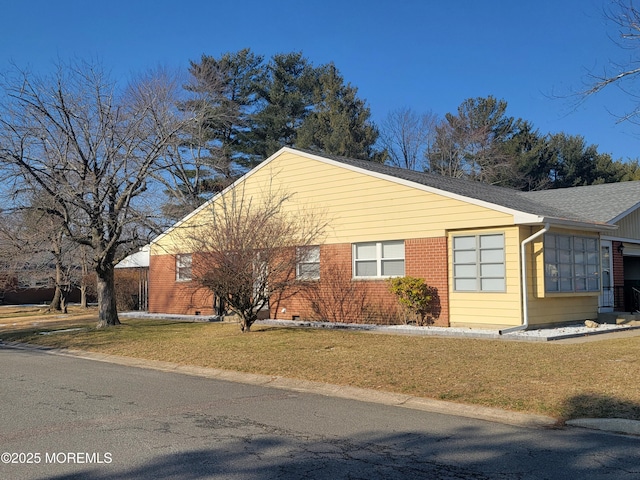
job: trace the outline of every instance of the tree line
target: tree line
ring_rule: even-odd
[[[609,153],[599,153],[596,145],[589,145],[582,136],[563,133],[541,134],[529,121],[507,115],[507,101],[490,96],[464,100],[454,113],[448,113],[441,119],[432,113],[420,114],[409,108],[402,108],[389,113],[381,129],[381,142],[391,164],[401,167],[483,182],[526,191],[616,182],[640,179],[640,166],[637,160],[614,160]]]

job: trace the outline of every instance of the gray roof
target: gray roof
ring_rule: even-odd
[[[522,196],[546,205],[560,205],[563,210],[571,211],[576,215],[596,221],[608,223],[615,221],[622,215],[640,207],[640,181],[623,182],[586,186],[548,190],[528,192],[522,192]]]
[[[526,213],[554,219],[596,224],[608,223],[620,215],[640,205],[640,181],[608,184],[529,192],[525,192],[463,179],[450,177],[432,173],[414,171],[365,160],[360,160],[322,154],[308,151],[309,153],[333,160],[355,167],[409,181],[432,188]]]

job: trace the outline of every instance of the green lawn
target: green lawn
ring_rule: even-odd
[[[526,342],[379,334],[353,331],[254,326],[251,333],[242,334],[236,324],[210,323],[187,323],[167,321],[126,319],[121,326],[95,330],[96,318],[71,317],[49,324],[31,325],[32,321],[12,326],[0,316],[0,339],[164,361],[245,372],[273,375],[401,393],[417,396],[547,415],[563,420],[585,417],[616,417],[640,420],[640,337],[602,340],[588,343]],[[74,327],[82,329],[47,335],[38,334],[42,330],[65,329]]]

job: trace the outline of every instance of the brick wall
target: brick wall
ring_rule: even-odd
[[[435,294],[431,304],[437,315],[434,325],[449,326],[449,313],[447,241],[446,237],[429,238],[411,239],[405,241],[405,255],[406,259],[405,272],[407,276],[423,278],[429,286],[433,288]]]
[[[281,298],[272,298],[270,314],[272,318],[291,319],[296,318],[318,320],[358,322],[399,323],[400,319],[396,298],[389,292],[386,280],[352,280],[352,244],[321,245],[321,280],[304,284],[302,290],[295,292],[286,292]],[[434,306],[434,325],[449,326],[447,240],[445,236],[436,238],[412,239],[405,241],[405,275],[423,278],[429,286],[433,287],[436,294],[432,302]]]
[[[208,291],[197,288],[193,282],[176,282],[175,261],[175,255],[152,255],[150,259],[149,274],[149,312],[154,313],[184,314],[193,315],[199,312],[203,315],[213,315],[213,295]]]

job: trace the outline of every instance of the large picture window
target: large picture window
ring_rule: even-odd
[[[545,291],[550,292],[596,292],[600,291],[599,270],[600,261],[599,254],[598,239],[594,238],[552,234],[546,234],[544,240],[545,276]]]
[[[454,291],[502,292],[506,291],[505,282],[505,267],[504,234],[487,234],[485,235],[469,235],[453,237],[453,257]]]
[[[176,281],[188,281],[192,280],[192,254],[177,254],[176,257]]]
[[[354,277],[359,278],[384,277],[404,276],[405,268],[405,254],[404,241],[399,241],[371,242],[357,243],[353,245],[353,267]]]

